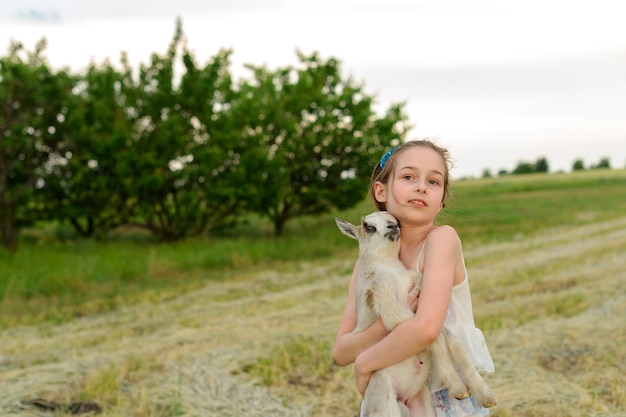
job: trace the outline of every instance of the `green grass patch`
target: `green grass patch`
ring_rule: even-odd
[[[329,340],[320,340],[313,337],[304,337],[294,338],[274,348],[268,356],[259,358],[253,363],[242,366],[239,372],[245,372],[253,379],[262,385],[278,387],[297,386],[312,389],[319,388],[329,380],[335,366],[330,357],[332,346]]]
[[[138,302],[157,302],[162,298],[199,288],[209,281],[220,281],[261,269],[281,268],[302,261],[312,261],[340,256],[356,256],[355,243],[339,233],[334,222],[335,216],[354,222],[374,209],[370,201],[364,201],[350,210],[294,220],[288,223],[282,237],[272,237],[272,228],[268,222],[252,217],[243,225],[228,231],[225,235],[191,239],[171,244],[158,244],[145,237],[121,232],[104,241],[77,239],[68,241],[67,232],[58,233],[48,227],[26,232],[16,253],[0,252],[0,328],[14,325],[44,322],[62,322],[78,316],[98,313]],[[452,184],[453,196],[440,216],[439,221],[456,227],[465,246],[497,241],[506,241],[532,235],[548,228],[566,225],[579,225],[622,216],[626,213],[626,170],[597,170],[562,174],[537,174],[459,181]]]
[[[578,172],[567,174],[533,174],[467,181],[463,181],[453,184],[453,196],[440,216],[441,223],[451,224],[457,228],[464,242],[483,242],[508,240],[530,235],[547,228],[563,225],[579,225],[621,216],[626,212],[626,200],[623,196],[626,185],[626,170],[600,170]]]

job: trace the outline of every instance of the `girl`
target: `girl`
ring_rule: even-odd
[[[336,362],[341,365],[353,363],[358,391],[363,396],[371,374],[375,371],[401,361],[426,349],[438,336],[445,322],[463,342],[479,371],[494,372],[494,366],[481,331],[475,327],[468,281],[459,237],[452,226],[435,226],[434,220],[445,204],[449,183],[448,152],[429,140],[407,142],[386,153],[374,169],[370,183],[370,193],[378,209],[387,211],[398,219],[401,227],[401,244],[399,258],[407,268],[416,268],[423,276],[421,292],[408,300],[416,313],[412,318],[401,323],[392,332],[386,332],[380,319],[366,330],[356,334],[351,333],[356,325],[355,294],[357,263],[350,282],[348,299],[339,327],[333,352]],[[425,416],[425,404],[432,404],[438,417],[454,417],[486,415],[487,410],[477,405],[471,396],[463,401],[448,397],[446,390],[434,391],[426,388],[419,394],[405,403],[413,416]],[[432,401],[424,401],[423,395],[432,395]],[[438,385],[431,378],[431,388]]]

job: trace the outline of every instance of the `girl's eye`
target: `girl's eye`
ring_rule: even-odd
[[[433,179],[429,181],[431,182],[430,183],[434,185],[439,185],[439,181],[434,179]]]

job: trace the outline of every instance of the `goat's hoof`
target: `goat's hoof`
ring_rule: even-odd
[[[489,408],[493,407],[498,404],[495,395],[491,393],[490,393],[485,396],[481,396],[481,399],[477,398],[477,399],[479,403],[482,407]]]
[[[469,388],[459,380],[454,380],[450,381],[444,380],[440,382],[442,389],[447,387],[448,395],[458,400],[462,400],[468,398],[470,395]]]
[[[481,403],[482,406],[486,408],[490,408],[495,406],[497,403],[494,398],[489,400],[485,401]]]
[[[454,398],[458,400],[463,400],[469,398],[469,393],[462,393],[458,395],[454,395]]]
[[[458,400],[462,400],[467,398],[471,395],[470,394],[467,389],[459,389],[453,390],[455,389],[450,389],[449,392],[454,398]]]

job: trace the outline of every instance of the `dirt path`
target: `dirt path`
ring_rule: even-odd
[[[72,401],[76,392],[89,393],[89,388],[105,397],[110,392],[103,415],[268,416],[304,416],[352,415],[357,401],[348,370],[337,378],[344,379],[323,394],[323,400],[282,389],[271,391],[253,384],[234,370],[270,353],[272,349],[296,336],[311,336],[332,342],[343,305],[353,259],[342,259],[315,266],[304,263],[289,271],[265,271],[228,282],[210,283],[204,289],[158,304],[139,305],[61,325],[9,329],[0,333],[0,416],[29,416],[50,415],[23,404],[24,400],[40,397],[62,401]],[[477,320],[486,323],[501,322],[497,329],[486,333],[498,372],[487,379],[497,392],[501,403],[491,415],[519,415],[568,416],[583,406],[589,415],[622,416],[624,388],[614,387],[615,393],[594,393],[589,387],[616,383],[623,374],[626,338],[621,318],[626,317],[626,217],[577,228],[552,230],[541,235],[501,244],[465,248]],[[613,355],[621,355],[622,369],[604,369],[614,366]],[[126,389],[126,404],[113,393]]]

